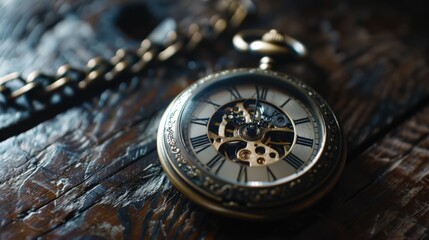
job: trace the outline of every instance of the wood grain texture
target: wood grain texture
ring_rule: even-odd
[[[162,66],[116,89],[107,90],[99,96],[0,143],[0,239],[23,238],[95,238],[118,239],[133,238],[156,239],[172,238],[189,239],[213,238],[232,239],[243,237],[254,239],[281,239],[286,236],[308,239],[376,238],[381,239],[405,238],[424,239],[429,237],[428,175],[429,115],[428,100],[429,92],[427,27],[420,20],[421,12],[404,2],[328,1],[319,2],[307,1],[258,1],[258,14],[249,20],[246,27],[277,28],[300,39],[308,45],[311,51],[310,62],[287,64],[278,69],[305,79],[322,94],[333,107],[343,124],[351,151],[344,175],[332,194],[314,207],[285,220],[265,223],[246,222],[218,217],[192,204],[172,187],[159,165],[155,149],[155,134],[162,109],[178,92],[202,74],[238,66],[255,66],[256,61],[240,55],[231,50],[228,37],[204,46],[191,56],[185,56],[167,66]],[[23,21],[20,25],[1,28],[0,72],[42,70],[49,71],[66,62],[82,67],[89,58],[98,54],[109,56],[115,48],[134,45],[138,43],[114,24],[114,12],[119,10],[127,1],[111,1],[61,2],[38,0],[36,9],[21,3],[1,5],[0,22]],[[52,14],[54,20],[30,22],[31,16],[46,16]],[[9,110],[0,117],[5,119],[22,114]],[[19,62],[14,55],[24,56]]]

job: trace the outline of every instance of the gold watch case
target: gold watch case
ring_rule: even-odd
[[[307,85],[293,77],[269,70],[256,69],[239,69],[229,70],[207,76],[194,83],[177,96],[167,108],[160,122],[157,139],[158,154],[163,168],[174,186],[192,201],[211,211],[222,215],[236,218],[257,220],[283,218],[292,213],[308,207],[323,197],[337,182],[344,166],[346,150],[342,133],[338,122],[333,112],[320,95]],[[262,166],[255,166],[245,162],[225,156],[228,166],[238,166],[240,170],[236,180],[218,176],[216,171],[209,168],[208,159],[205,159],[204,151],[215,151],[219,150],[208,127],[206,133],[210,140],[211,145],[197,153],[190,143],[188,134],[192,110],[197,105],[205,101],[204,96],[218,89],[226,89],[230,86],[265,85],[270,88],[273,95],[268,99],[279,99],[274,94],[283,91],[302,105],[310,112],[320,137],[303,147],[297,145],[297,134],[293,135],[293,140],[286,148],[290,150],[314,148],[311,157],[307,160],[300,160],[295,172],[289,176],[275,178],[270,181],[248,181],[248,172],[256,171],[273,166],[288,166],[283,163],[291,152],[280,150],[274,152],[283,152],[282,163],[270,163],[263,161],[258,161]],[[243,124],[247,126],[257,121],[247,116],[246,121],[237,125],[234,130],[230,130],[230,134],[239,139],[231,144],[250,142],[239,135],[239,129],[244,129]],[[264,116],[258,113],[257,108],[261,105],[255,97],[240,97],[243,102],[256,100],[254,115]],[[292,119],[290,128],[297,132],[298,126],[296,121]],[[252,139],[250,143],[272,140],[262,137],[257,140]],[[240,181],[243,169],[246,169],[246,180]],[[198,107],[204,111],[208,106],[203,105]],[[265,151],[271,151],[272,147],[265,146]],[[263,127],[259,127],[262,132],[269,132]],[[271,102],[267,100],[264,106],[268,106]],[[238,154],[236,149],[232,149],[233,154]],[[272,128],[279,129],[270,123]],[[226,172],[232,169],[221,169]],[[204,125],[198,128],[204,130]],[[284,116],[290,113],[285,111]],[[216,105],[217,109],[223,109]],[[231,145],[225,145],[226,149]],[[204,123],[208,124],[209,120]]]

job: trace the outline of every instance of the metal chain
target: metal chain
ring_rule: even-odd
[[[247,15],[248,11],[247,7],[237,1],[229,0],[217,1],[216,7],[217,13],[210,17],[207,26],[203,24],[192,23],[185,32],[169,31],[168,36],[162,44],[147,38],[142,41],[139,48],[133,51],[123,49],[119,49],[111,59],[105,59],[100,57],[96,57],[88,61],[87,65],[87,69],[76,69],[69,65],[64,65],[59,68],[55,76],[50,76],[37,72],[33,72],[25,79],[18,73],[13,73],[0,78],[0,108],[6,109],[11,108],[31,110],[35,108],[36,103],[48,105],[52,102],[52,98],[56,93],[66,97],[75,97],[80,93],[89,92],[93,89],[104,89],[117,82],[122,81],[128,77],[142,74],[148,66],[155,63],[164,62],[176,55],[183,52],[189,52],[199,45],[203,40],[216,38],[225,31],[239,26]],[[8,85],[10,83],[18,81],[22,86],[16,89]],[[22,98],[26,101],[17,101]]]

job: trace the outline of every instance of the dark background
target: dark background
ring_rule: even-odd
[[[347,137],[349,152],[345,172],[333,192],[313,207],[286,219],[272,222],[250,222],[228,219],[213,215],[191,203],[173,188],[160,167],[156,153],[155,134],[162,109],[178,92],[200,76],[227,68],[257,66],[257,60],[236,52],[231,47],[231,31],[216,41],[208,41],[191,54],[186,54],[167,64],[155,66],[144,74],[107,90],[76,98],[42,114],[3,106],[0,111],[0,172],[0,239],[35,238],[142,238],[161,239],[165,238],[280,239],[288,238],[321,239],[428,239],[429,213],[429,112],[428,23],[425,9],[420,1],[255,1],[257,8],[241,28],[276,28],[304,42],[311,51],[307,61],[282,64],[278,69],[305,80],[322,94],[333,108],[340,120]],[[195,15],[202,3],[198,1],[137,1],[115,0],[74,1],[62,0],[12,1],[0,1],[0,75],[17,71],[26,76],[35,69],[54,75],[57,68],[66,63],[82,69],[93,56],[112,57],[117,48],[134,48],[167,15],[179,20]]]

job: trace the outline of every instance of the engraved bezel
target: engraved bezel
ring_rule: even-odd
[[[326,103],[314,90],[295,78],[284,74],[268,70],[254,69],[234,69],[212,74],[201,79],[190,86],[174,99],[165,112],[161,120],[158,133],[158,152],[162,166],[176,188],[177,188],[193,201],[208,209],[221,214],[229,216],[250,219],[278,218],[311,205],[329,191],[337,181],[344,165],[345,159],[345,148],[340,128],[337,120],[332,111]],[[203,169],[189,152],[182,138],[181,116],[188,104],[192,104],[191,99],[199,92],[211,86],[219,81],[224,81],[231,77],[256,75],[274,78],[304,98],[307,104],[311,104],[317,113],[315,117],[323,124],[324,131],[322,143],[319,152],[309,168],[295,177],[285,181],[270,185],[256,186],[247,186],[236,184],[232,184],[216,177]]]

